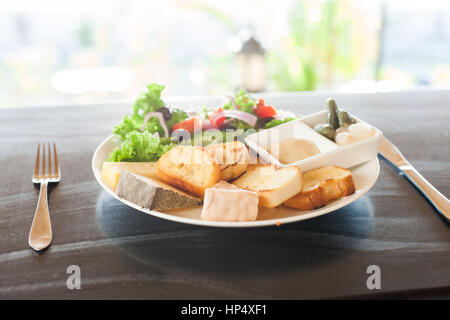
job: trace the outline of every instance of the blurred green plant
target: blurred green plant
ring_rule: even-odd
[[[296,0],[293,5],[289,17],[289,27],[290,35],[281,48],[269,50],[267,58],[270,78],[274,81],[279,90],[287,91],[308,90],[313,90],[320,86],[330,87],[336,77],[349,78],[358,70],[357,62],[353,59],[356,53],[352,48],[352,23],[349,19],[343,18],[339,15],[340,6],[338,0],[328,0],[320,4],[316,3],[316,8],[311,8],[302,0]]]
[[[88,21],[82,20],[78,29],[77,30],[77,34],[79,41],[80,45],[83,47],[91,47],[93,44],[93,30],[92,26]]]
[[[355,7],[353,0],[332,0],[316,1],[294,0],[288,18],[289,36],[266,52],[266,60],[268,71],[268,79],[271,83],[269,87],[281,91],[307,91],[319,88],[329,88],[338,82],[352,78],[360,68],[365,57],[358,56],[358,49],[364,40],[359,33],[355,24],[360,22],[354,14]],[[230,73],[228,69],[232,60],[232,53],[217,57],[211,57],[208,62],[208,67],[212,70],[220,71],[218,77],[212,72],[209,76],[211,82],[217,83],[217,87],[225,87],[230,85]],[[195,5],[194,8],[208,14],[227,27],[234,34],[239,29],[233,18],[229,17],[215,9],[204,5]]]

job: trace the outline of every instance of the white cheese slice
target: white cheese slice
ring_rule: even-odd
[[[116,190],[116,193],[119,197],[145,208],[152,210],[164,210],[186,208],[201,206],[202,200],[187,193],[177,189],[159,180],[142,176],[126,171],[122,171],[119,178]]]
[[[258,205],[259,199],[256,192],[241,189],[224,181],[219,181],[214,187],[206,189],[203,208],[201,214],[201,218],[205,220],[218,221],[252,221],[256,220],[258,212]]]

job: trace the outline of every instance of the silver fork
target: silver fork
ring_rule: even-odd
[[[43,250],[49,246],[52,240],[52,231],[47,198],[48,183],[55,183],[60,181],[61,177],[55,143],[53,143],[53,148],[54,160],[52,164],[52,153],[50,143],[49,141],[47,144],[47,149],[48,167],[46,164],[46,147],[44,142],[42,145],[42,163],[40,166],[41,156],[41,144],[39,143],[38,145],[34,172],[32,180],[33,183],[40,183],[40,192],[36,210],[31,227],[29,237],[29,243],[30,247],[37,251]]]

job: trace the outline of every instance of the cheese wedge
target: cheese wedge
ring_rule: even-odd
[[[259,205],[264,207],[273,208],[278,206],[301,191],[303,187],[303,179],[302,174],[299,168],[295,166],[286,167],[282,168],[278,168],[272,165],[260,165],[250,169],[239,178],[232,183],[238,187],[257,192],[259,199]]]
[[[104,162],[102,172],[101,179],[111,190],[115,191],[120,175],[123,170],[143,176],[151,178],[157,178],[156,167],[156,162]]]
[[[257,219],[259,198],[256,192],[241,189],[224,181],[220,181],[211,188],[206,189],[205,193],[203,209],[202,208],[201,218],[205,220],[216,221],[253,221]]]
[[[126,171],[122,171],[116,189],[116,193],[119,197],[145,208],[152,210],[164,210],[195,207],[201,206],[202,200],[175,188],[159,180],[142,176]]]

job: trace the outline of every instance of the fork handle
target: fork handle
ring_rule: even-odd
[[[413,183],[417,188],[430,202],[447,222],[450,222],[450,201],[441,193],[426,180],[415,168],[410,165],[400,167],[405,175],[409,181]]]
[[[39,251],[43,250],[49,246],[51,242],[52,238],[52,231],[50,217],[48,207],[47,193],[48,185],[48,181],[42,181],[40,187],[39,199],[36,210],[31,227],[29,237],[29,244],[34,250]]]

